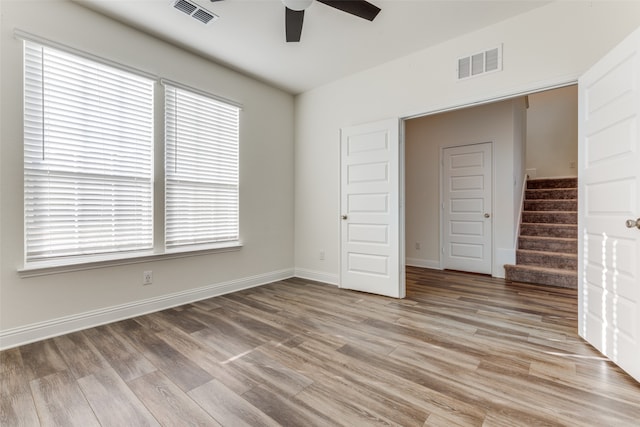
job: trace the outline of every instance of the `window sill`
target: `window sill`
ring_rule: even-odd
[[[179,258],[191,257],[219,253],[238,251],[242,248],[242,241],[233,241],[217,244],[167,250],[161,253],[149,252],[137,252],[135,253],[106,256],[96,256],[77,258],[70,260],[60,260],[35,262],[27,264],[22,268],[18,270],[20,277],[25,278],[85,270],[123,265],[151,262]]]

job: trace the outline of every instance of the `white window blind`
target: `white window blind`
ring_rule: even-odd
[[[149,249],[153,247],[152,215],[153,193],[153,81],[131,73],[29,41],[25,41],[24,65],[24,153],[25,249],[27,263],[55,258]]]
[[[166,84],[165,89],[165,195],[166,199],[165,218],[165,241],[168,249],[188,245],[200,245],[239,240],[239,108],[204,95]]]

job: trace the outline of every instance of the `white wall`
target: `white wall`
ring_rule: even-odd
[[[514,133],[513,136],[514,145],[513,156],[514,174],[513,197],[513,219],[515,228],[513,236],[513,241],[510,250],[510,254],[511,260],[504,262],[510,264],[515,264],[515,251],[517,247],[517,241],[519,233],[521,211],[523,208],[523,187],[525,183],[526,149],[526,136],[528,125],[528,121],[526,103],[525,97],[521,97],[514,107],[513,112]]]
[[[554,85],[573,81],[608,50],[640,24],[640,2],[555,2],[488,28],[457,38],[426,50],[351,76],[300,95],[296,99],[295,168],[295,262],[297,274],[338,283],[340,267],[340,177],[339,134],[342,127],[392,117],[409,116],[512,94],[527,92]],[[504,71],[459,82],[454,81],[456,57],[494,46],[503,42]],[[319,250],[326,250],[325,260],[319,260]]]
[[[128,315],[184,300],[266,282],[293,275],[293,139],[294,101],[291,95],[195,56],[67,1],[9,1],[1,0],[1,59],[0,76],[1,102],[0,139],[2,155],[0,166],[0,231],[2,238],[0,245],[0,346],[10,346],[25,340],[41,338],[42,334],[55,333],[124,315]],[[240,138],[240,177],[241,237],[245,246],[239,251],[110,267],[27,278],[21,277],[17,271],[23,264],[22,119],[22,42],[12,36],[16,28],[98,56],[201,89],[242,103]],[[142,286],[142,270],[152,270],[154,282],[151,286]]]
[[[535,169],[535,178],[577,176],[578,138],[578,101],[577,84],[567,87],[536,93],[529,96],[529,102],[530,106],[527,112],[528,125],[527,130],[526,155],[526,170]]]
[[[514,189],[517,184],[515,178],[522,170],[522,164],[513,161],[523,150],[524,139],[516,136],[521,134],[522,124],[518,119],[524,114],[524,98],[513,99],[409,120],[405,121],[405,144],[406,250],[407,264],[431,268],[439,268],[441,259],[440,224],[440,160],[442,148],[447,147],[488,142],[492,142],[493,166],[493,206],[489,208],[492,214],[494,227],[492,272],[495,277],[504,277],[503,265],[515,257],[513,245],[516,227],[513,214],[514,208],[519,202]],[[421,250],[415,250],[415,242],[421,243]]]

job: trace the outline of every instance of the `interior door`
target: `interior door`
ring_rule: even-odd
[[[399,119],[392,119],[379,122],[344,128],[341,134],[341,287],[361,291],[399,298],[405,297],[404,269],[400,249],[403,238],[400,234],[400,184]]]
[[[640,28],[597,63],[579,79],[579,269],[579,334],[640,382],[640,230],[636,221],[640,216]]]
[[[463,271],[492,274],[492,143],[483,143],[443,149],[442,159],[443,195],[442,199],[443,251],[443,268]]]

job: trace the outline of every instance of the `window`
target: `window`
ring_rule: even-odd
[[[165,98],[164,135],[154,136],[154,93],[157,81],[139,72],[86,55],[71,53],[63,47],[25,38],[24,50],[24,163],[25,269],[37,269],[100,261],[162,255],[171,253],[239,247],[239,105],[178,84],[163,81]],[[165,163],[154,173],[154,152],[165,152]],[[163,193],[164,209],[154,205],[154,196]],[[154,174],[165,177],[164,186],[154,183]],[[159,220],[154,224],[154,211]],[[160,241],[154,243],[154,234]]]
[[[165,243],[167,248],[177,248],[193,245],[208,245],[239,240],[239,108],[205,95],[165,83]]]
[[[27,263],[69,257],[153,249],[153,81],[129,72],[25,40],[24,73],[24,191],[25,213],[25,258]]]

